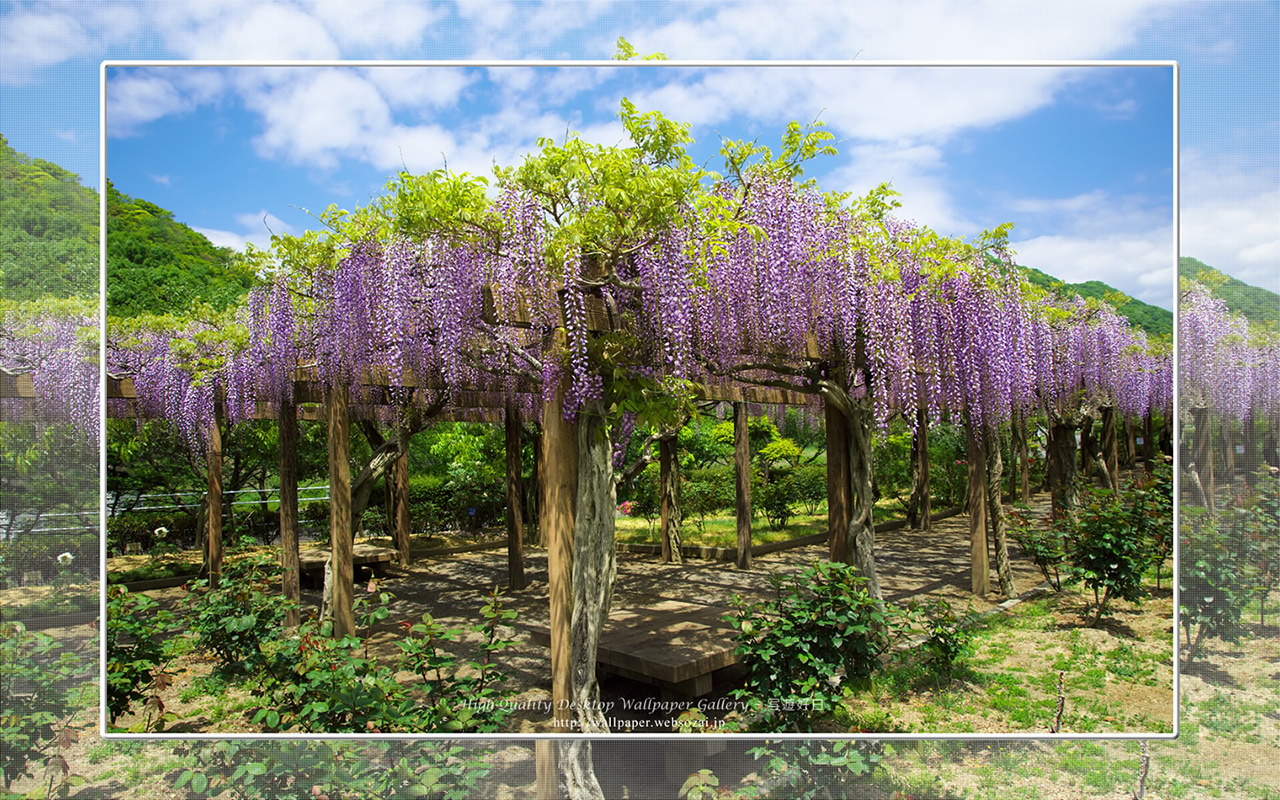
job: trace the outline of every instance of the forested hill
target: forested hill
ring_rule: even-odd
[[[1173,316],[1172,311],[1129,297],[1126,302],[1117,306],[1117,312],[1128,318],[1131,325],[1144,329],[1150,335],[1161,335],[1171,337],[1173,328]],[[1065,283],[1039,270],[1028,267],[1023,267],[1030,282],[1062,296],[1068,297],[1078,294],[1084,298],[1096,298],[1109,301],[1114,297],[1122,293],[1105,283],[1095,280],[1079,283]]]
[[[21,302],[43,296],[96,295],[98,290],[99,240],[99,200],[96,191],[81,185],[78,176],[51,162],[31,158],[14,150],[0,134],[0,297]]]
[[[1253,323],[1274,326],[1280,324],[1280,295],[1263,288],[1249,285],[1227,275],[1191,257],[1181,257],[1180,262],[1180,276],[1189,280],[1199,280],[1212,287],[1212,295],[1224,301],[1231,310],[1242,314]]]
[[[109,315],[132,316],[147,313],[159,314],[186,309],[195,300],[220,309],[235,304],[255,282],[253,271],[244,267],[232,249],[215,247],[202,235],[173,219],[172,213],[146,200],[132,198],[117,191],[108,180],[107,213],[107,308]]]

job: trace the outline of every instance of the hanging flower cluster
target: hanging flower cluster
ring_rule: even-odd
[[[0,368],[11,376],[30,374],[35,396],[33,400],[6,398],[0,401],[4,420],[32,420],[38,424],[70,423],[83,432],[88,442],[96,447],[100,440],[98,334],[97,318],[90,307],[70,301],[15,304],[0,303]]]
[[[1280,412],[1280,337],[1251,334],[1247,318],[1231,313],[1223,301],[1212,296],[1208,288],[1193,282],[1182,294],[1179,311],[1180,384],[1182,402],[1186,405],[1208,407],[1227,418],[1243,420],[1251,413],[1272,414]]]

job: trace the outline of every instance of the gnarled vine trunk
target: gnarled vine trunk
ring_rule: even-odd
[[[912,485],[907,514],[908,528],[928,531],[931,527],[931,511],[929,462],[929,434],[927,413],[921,409],[917,411],[916,431],[912,438],[911,455]]]
[[[1006,522],[1001,501],[1001,492],[1003,467],[1000,446],[996,432],[988,429],[981,445],[985,455],[987,516],[994,540],[997,577],[1002,595],[1011,598],[1015,593],[1008,552]]]
[[[852,507],[849,522],[846,546],[850,552],[851,562],[866,579],[868,592],[878,602],[883,603],[874,557],[874,536],[873,507],[871,427],[872,413],[865,400],[854,402],[852,412],[848,417],[849,457]]]
[[[1046,451],[1047,463],[1047,475],[1052,501],[1052,513],[1055,520],[1072,513],[1077,503],[1075,484],[1076,466],[1076,450],[1075,427],[1068,419],[1051,420]]]
[[[682,517],[679,499],[680,477],[676,434],[659,440],[660,462],[661,523],[661,556],[664,563],[683,563],[681,527]]]

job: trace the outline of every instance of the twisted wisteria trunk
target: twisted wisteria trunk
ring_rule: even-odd
[[[659,443],[660,456],[661,534],[661,556],[664,563],[683,563],[681,527],[682,517],[679,499],[680,478],[676,436],[673,432],[671,436],[662,438]]]
[[[1015,593],[1008,552],[1006,521],[1001,500],[1002,473],[1003,469],[1000,445],[996,432],[989,429],[984,437],[982,447],[985,456],[987,516],[994,539],[997,577],[1002,595],[1009,598],[1013,597]]]
[[[578,482],[574,530],[572,579],[573,593],[571,622],[573,683],[570,696],[578,724],[575,731],[585,733],[608,732],[607,722],[599,706],[599,687],[595,677],[599,639],[608,616],[616,574],[614,512],[616,505],[612,449],[607,423],[599,403],[593,403],[579,415],[578,438]]]
[[[874,415],[866,401],[854,401],[848,420],[849,454],[849,469],[852,504],[846,543],[850,556],[850,561],[867,580],[867,591],[879,603],[883,603],[874,557],[874,541],[871,425]]]
[[[1215,493],[1211,431],[1208,408],[1204,406],[1193,406],[1190,411],[1194,427],[1194,437],[1191,462],[1188,466],[1196,473],[1204,507],[1209,510],[1211,516],[1214,512]]]
[[[1072,513],[1077,503],[1075,483],[1076,467],[1076,450],[1075,427],[1068,419],[1053,419],[1050,423],[1050,427],[1046,449],[1047,467],[1047,475],[1051,496],[1053,519],[1059,519]]]

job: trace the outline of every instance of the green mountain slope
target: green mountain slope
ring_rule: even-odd
[[[174,220],[171,212],[145,200],[132,198],[119,192],[108,182],[107,217],[107,311],[114,316],[134,316],[145,313],[160,314],[184,309],[197,300],[220,310],[236,303],[254,283],[254,271],[243,266],[232,249],[215,247],[202,235]]]
[[[99,200],[96,191],[81,185],[78,176],[51,162],[31,158],[14,150],[0,134],[0,295],[10,300],[23,301],[45,296],[96,295],[98,288],[99,240]]]
[[[1065,283],[1039,270],[1024,266],[1029,282],[1065,297],[1070,297],[1077,294],[1085,298],[1096,298],[1110,301],[1117,296],[1123,296],[1127,298],[1125,302],[1113,303],[1119,313],[1127,317],[1131,325],[1144,329],[1150,335],[1172,336],[1173,316],[1171,311],[1125,296],[1117,290],[1105,283],[1095,280],[1079,283]]]
[[[1226,302],[1231,310],[1242,314],[1254,324],[1275,326],[1280,324],[1280,295],[1265,289],[1244,283],[1190,257],[1181,257],[1179,265],[1180,276],[1189,280],[1199,280],[1212,286],[1212,295]]]

